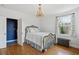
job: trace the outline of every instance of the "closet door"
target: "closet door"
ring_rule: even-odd
[[[17,43],[17,20],[15,19],[7,18],[7,45],[10,46],[11,46]]]
[[[0,48],[5,48],[6,46],[6,18],[2,16],[0,16]]]

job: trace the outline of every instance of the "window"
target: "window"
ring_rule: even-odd
[[[72,26],[73,14],[71,14],[69,15],[61,16],[57,17],[57,33],[59,34],[63,34],[72,35]]]

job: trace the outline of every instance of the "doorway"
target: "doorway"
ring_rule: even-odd
[[[17,33],[18,23],[17,19],[15,19],[7,18],[7,46],[11,46],[17,44]]]

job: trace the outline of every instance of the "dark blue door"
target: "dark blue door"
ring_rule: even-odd
[[[12,45],[16,43],[17,41],[17,20],[13,19],[7,18],[7,43],[8,45]]]

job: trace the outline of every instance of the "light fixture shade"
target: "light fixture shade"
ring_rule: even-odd
[[[44,11],[41,4],[39,4],[36,11],[36,16],[44,16]]]

